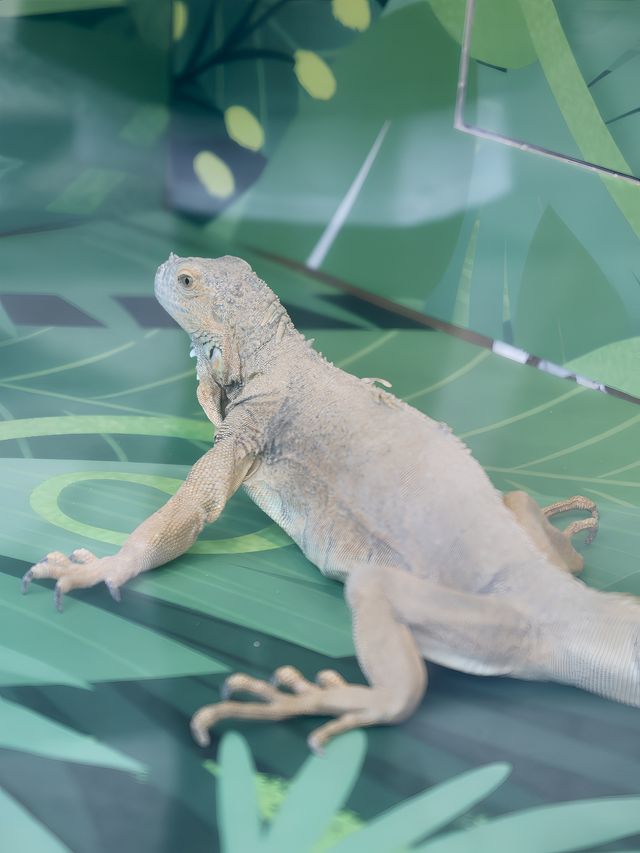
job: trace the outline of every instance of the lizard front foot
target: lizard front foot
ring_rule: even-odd
[[[367,707],[372,691],[368,687],[349,684],[334,670],[323,670],[317,674],[315,683],[309,681],[294,667],[284,666],[276,670],[270,682],[254,678],[244,673],[236,673],[226,679],[222,691],[224,701],[203,707],[195,713],[191,721],[192,734],[199,745],[205,748],[210,742],[209,729],[222,720],[231,718],[275,721],[301,715],[327,714],[337,718],[314,730],[308,738],[308,745],[318,754],[333,736],[357,727],[370,725],[386,720]],[[237,693],[247,693],[262,701],[258,702],[228,701],[229,697]]]
[[[26,594],[32,580],[46,578],[56,579],[54,595],[55,606],[60,613],[63,608],[63,598],[65,593],[76,588],[87,588],[104,581],[113,599],[120,602],[120,586],[131,577],[131,572],[120,558],[109,557],[99,558],[87,549],[81,548],[73,551],[68,557],[58,551],[51,552],[27,571],[22,579],[22,593]]]

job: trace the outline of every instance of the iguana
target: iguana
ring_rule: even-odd
[[[99,558],[82,548],[67,557],[55,551],[25,573],[23,589],[35,578],[56,578],[55,597],[60,609],[64,592],[104,582],[117,600],[123,583],[186,552],[207,523],[215,521],[241,484],[255,503],[283,528],[324,575],[344,581],[357,657],[369,686],[349,684],[333,669],[319,672],[314,684],[290,666],[279,667],[270,683],[242,674],[231,675],[225,682],[224,701],[200,709],[191,720],[193,735],[202,746],[209,742],[208,728],[224,718],[278,720],[298,715],[326,715],[333,718],[310,734],[309,745],[318,751],[329,738],[352,728],[405,720],[421,701],[427,685],[426,660],[469,673],[565,682],[640,707],[640,611],[632,598],[593,590],[574,577],[584,564],[570,538],[582,529],[595,536],[599,517],[594,502],[578,496],[542,509],[522,491],[501,495],[450,427],[429,418],[377,386],[376,381],[358,379],[327,362],[295,328],[277,297],[244,260],[229,256],[216,259],[182,258],[172,255],[157,271],[154,290],[160,303],[190,336],[199,379],[197,398],[217,430],[213,446],[196,463],[175,495],[131,534],[116,555]],[[590,514],[560,532],[547,518],[571,508]],[[256,702],[230,701],[237,692],[252,694]]]

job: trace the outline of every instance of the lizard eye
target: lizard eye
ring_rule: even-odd
[[[189,289],[193,286],[194,279],[193,276],[187,273],[183,273],[178,276],[178,281],[182,287]]]

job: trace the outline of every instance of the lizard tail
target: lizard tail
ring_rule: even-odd
[[[559,643],[553,652],[552,678],[581,688],[624,704],[640,707],[640,598],[628,595],[601,592],[585,588],[576,602],[576,608],[559,629]]]

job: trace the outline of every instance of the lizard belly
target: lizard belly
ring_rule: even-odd
[[[251,499],[291,537],[308,559],[318,567],[322,573],[329,577],[344,580],[351,566],[364,563],[410,567],[399,551],[379,536],[357,517],[357,513],[336,494],[332,494],[328,488],[319,488],[318,482],[313,490],[289,491],[281,484],[276,485],[273,478],[253,478],[243,486]]]

